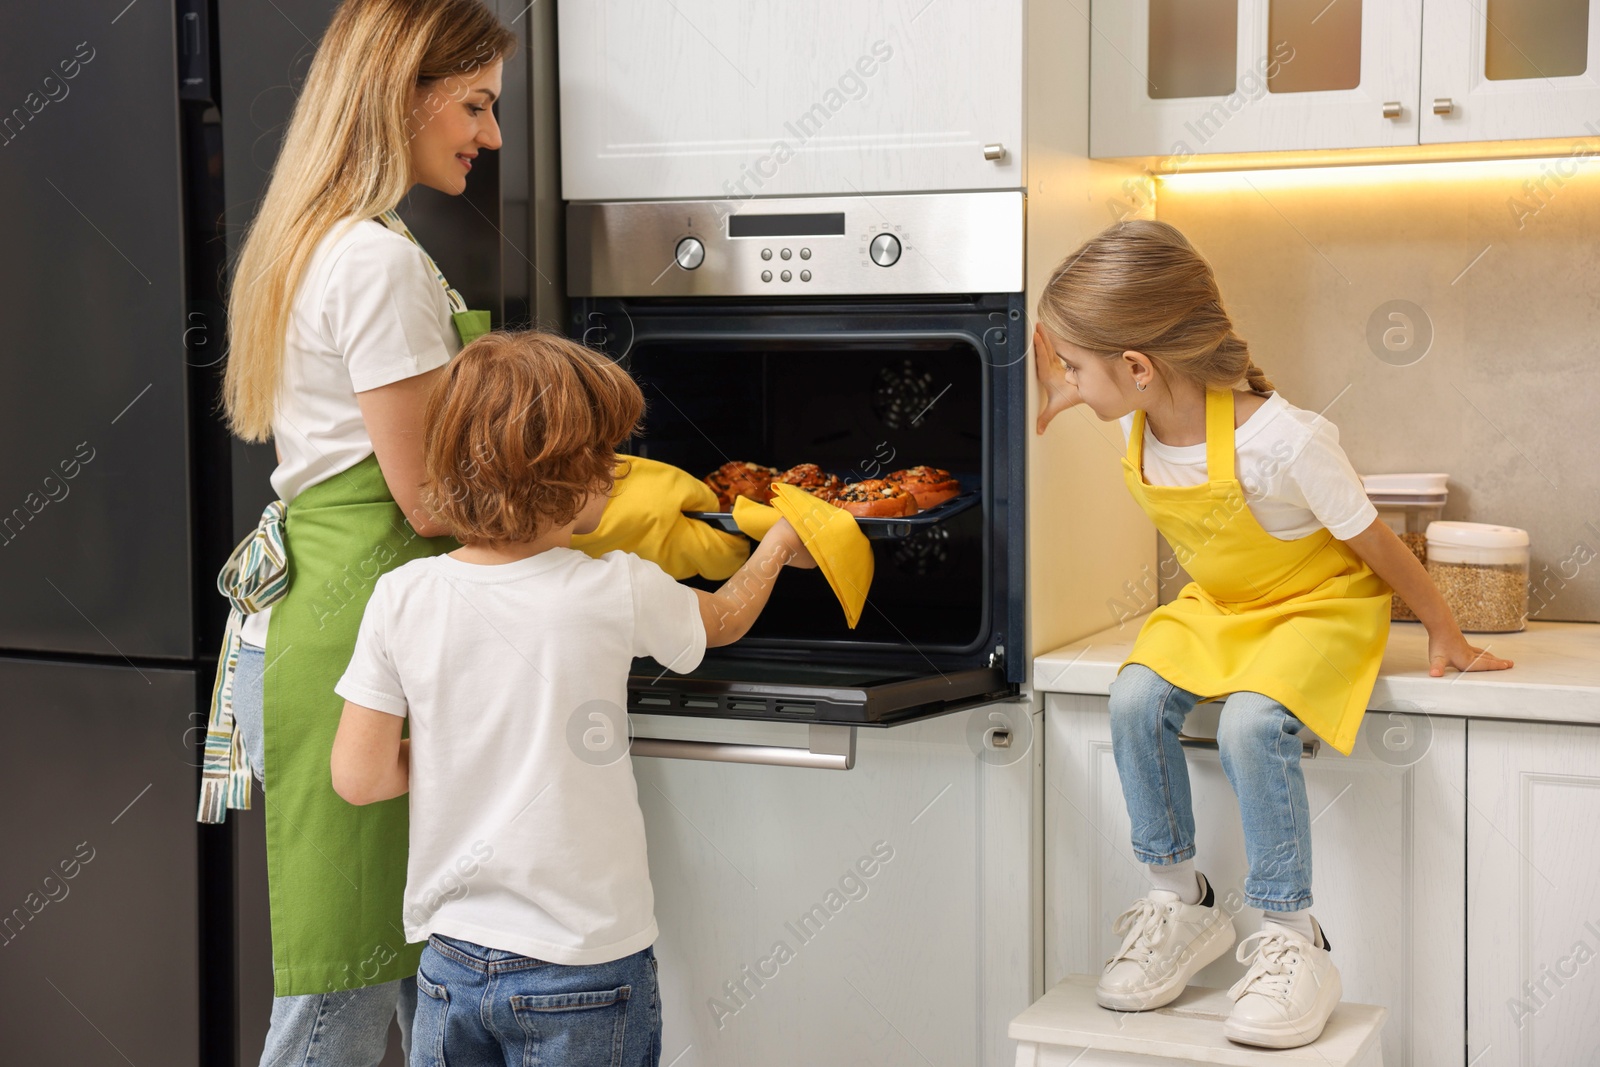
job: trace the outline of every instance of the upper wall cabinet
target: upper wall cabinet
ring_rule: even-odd
[[[803,4],[729,4],[720,0],[689,0],[643,5],[617,0],[587,0],[558,7],[563,197],[574,201],[777,196],[1010,188],[1023,187],[1023,0],[943,0],[864,5],[856,0],[818,0]]]
[[[1097,0],[1092,8],[1094,29],[1091,47],[1091,155],[1107,157],[1395,146],[1418,142],[1417,93],[1422,0]]]
[[[1421,97],[1421,142],[1430,143],[1578,136],[1595,132],[1588,124],[1600,120],[1600,2],[1593,0],[1479,0],[1473,2],[1428,0],[1424,9]]]
[[[1091,155],[1102,157],[1187,157],[1201,154],[1414,146],[1420,144],[1586,136],[1600,113],[1600,0],[1096,0],[1091,51]]]

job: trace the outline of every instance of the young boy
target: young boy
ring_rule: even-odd
[[[659,1064],[660,1014],[652,944],[657,935],[642,816],[626,744],[626,683],[633,658],[647,655],[677,673],[697,667],[707,647],[731,643],[749,631],[783,566],[815,566],[793,528],[782,521],[765,537],[741,570],[714,595],[680,585],[654,564],[620,551],[595,560],[569,547],[574,534],[592,531],[599,522],[616,467],[615,447],[633,433],[644,409],[639,387],[611,360],[554,335],[490,333],[458,354],[429,400],[426,423],[426,490],[431,507],[464,547],[399,567],[379,579],[365,612],[353,657],[336,690],[346,700],[331,757],[333,788],[353,804],[412,794],[404,930],[408,942],[427,940],[419,971],[412,1062],[460,1067],[504,1062]]]

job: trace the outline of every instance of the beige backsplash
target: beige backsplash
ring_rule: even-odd
[[[1185,176],[1159,183],[1155,214],[1181,228],[1216,268],[1226,304],[1259,364],[1291,403],[1325,413],[1340,429],[1343,446],[1361,473],[1447,471],[1451,477],[1445,518],[1520,526],[1531,534],[1534,619],[1600,622],[1600,232],[1600,164],[1566,160],[1570,178],[1552,178],[1556,161],[1479,164],[1428,164],[1301,173]],[[1434,334],[1427,354],[1409,366],[1404,333],[1392,333],[1382,359],[1368,343],[1369,319],[1390,301],[1407,301],[1423,310]],[[1523,186],[1545,178],[1543,193]]]

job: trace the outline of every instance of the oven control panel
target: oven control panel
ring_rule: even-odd
[[[1021,292],[1024,274],[1024,197],[1020,191],[966,193],[570,204],[568,208],[568,292],[573,296],[619,297],[678,296],[786,296]]]

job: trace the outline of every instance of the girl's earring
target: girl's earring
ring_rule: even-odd
[[[1147,390],[1147,383],[1141,382],[1136,382],[1136,389],[1141,392]]]

